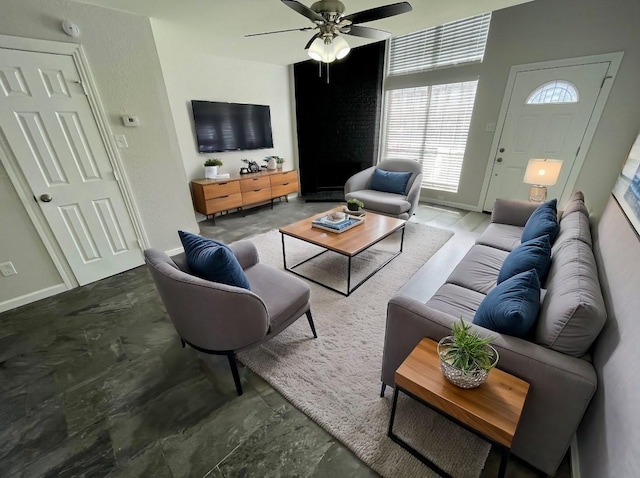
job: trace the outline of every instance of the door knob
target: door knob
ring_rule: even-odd
[[[495,160],[499,163],[502,162],[503,158],[501,157],[499,157]]]
[[[48,194],[43,194],[40,196],[40,200],[43,202],[51,202],[53,197]]]

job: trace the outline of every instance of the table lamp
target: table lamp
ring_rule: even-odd
[[[553,186],[557,182],[563,161],[555,159],[530,159],[527,166],[523,182],[531,185],[529,200],[535,202],[544,202],[547,198],[547,186]]]

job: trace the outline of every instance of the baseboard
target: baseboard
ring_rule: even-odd
[[[425,196],[421,196],[418,203],[425,204],[433,204],[455,208],[475,212],[482,212],[482,209],[480,207],[467,204],[458,203],[449,201],[440,200],[430,197]]]
[[[571,467],[571,472],[572,478],[581,478],[579,459],[579,455],[577,437],[574,433],[570,447]]]
[[[3,302],[0,302],[0,313],[20,307],[36,301],[50,297],[68,290],[66,286],[62,283],[21,296],[7,300]]]
[[[184,252],[184,248],[183,247],[180,247],[165,251],[165,255],[166,254],[171,257],[172,256],[183,253]]]

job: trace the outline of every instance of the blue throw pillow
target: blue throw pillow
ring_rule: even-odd
[[[497,278],[497,285],[517,274],[533,269],[537,272],[540,283],[544,283],[549,270],[551,259],[551,247],[548,234],[531,240],[521,244],[512,250],[505,259],[502,265]]]
[[[395,172],[387,171],[375,168],[372,178],[370,188],[379,191],[400,194],[404,194],[408,183],[412,175],[412,172]]]
[[[559,226],[557,216],[557,199],[553,199],[539,206],[530,216],[526,223],[522,233],[521,242],[526,242],[534,238],[545,235],[549,235],[549,241],[552,246],[559,232]]]
[[[228,285],[250,289],[249,281],[232,251],[227,245],[217,241],[183,231],[178,231],[179,236],[184,248],[188,265],[194,274],[204,279],[215,282],[223,283]]]
[[[496,332],[523,338],[528,336],[537,319],[540,307],[540,285],[535,268],[531,270],[518,274],[506,280],[497,286],[484,298],[474,316],[473,323]]]

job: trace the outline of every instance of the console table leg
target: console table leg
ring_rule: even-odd
[[[501,453],[501,460],[498,474],[498,478],[503,478],[505,475],[508,459],[510,454],[510,450],[508,448],[504,447],[503,446]]]
[[[386,388],[386,384],[383,382],[381,386],[380,397],[384,397]]]

